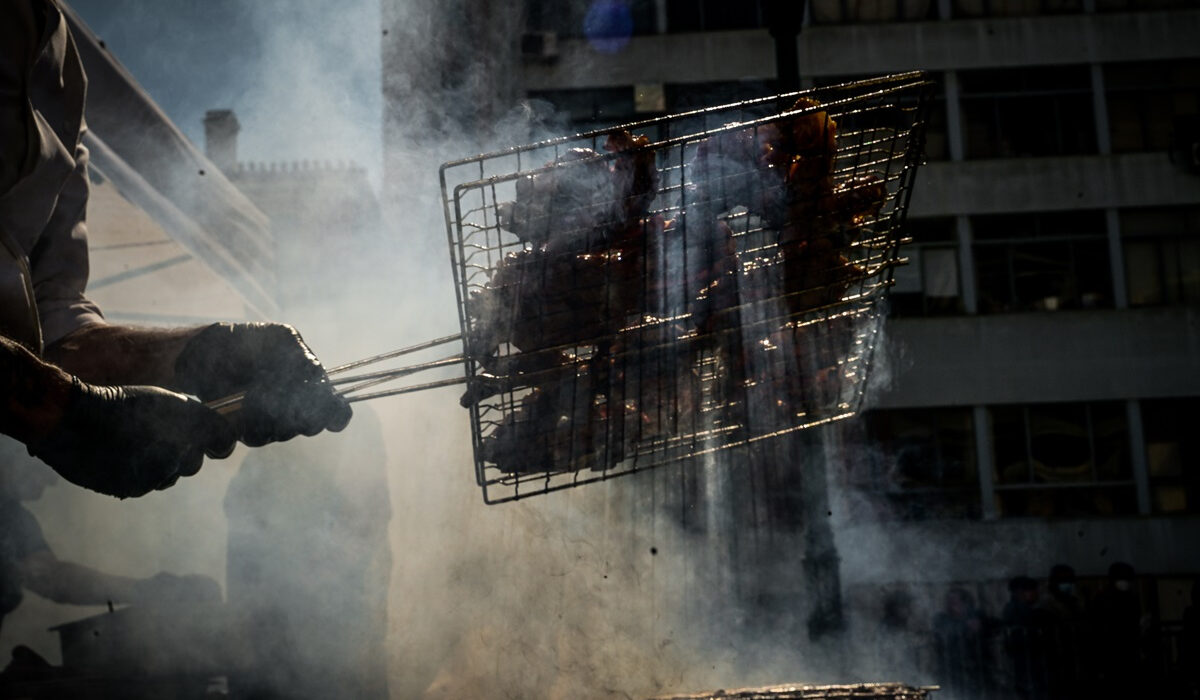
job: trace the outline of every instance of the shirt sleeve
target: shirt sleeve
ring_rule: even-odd
[[[60,194],[55,209],[30,257],[34,290],[42,327],[44,345],[48,347],[78,328],[104,322],[100,309],[83,295],[89,274],[86,222],[86,210],[90,188],[87,172],[88,154],[86,147],[81,142],[76,146],[75,167]]]
[[[39,524],[31,512],[21,505],[13,504],[13,512],[10,517],[11,534],[14,546],[14,554],[19,561],[38,552],[49,549]]]

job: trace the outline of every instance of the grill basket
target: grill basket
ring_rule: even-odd
[[[714,691],[695,694],[661,696],[651,700],[926,700],[936,687],[914,687],[893,683],[868,683],[870,684],[816,686],[812,685],[795,685]]]
[[[463,342],[476,479],[491,504],[600,480],[763,440],[852,416],[861,404],[898,252],[914,172],[920,158],[930,82],[920,73],[907,73],[715,107],[522,146],[444,164],[440,176]]]

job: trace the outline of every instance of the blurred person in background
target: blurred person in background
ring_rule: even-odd
[[[914,612],[914,596],[906,588],[895,588],[885,592],[880,602],[877,623],[872,629],[870,659],[877,665],[869,671],[879,677],[901,677],[912,679],[918,674],[928,674],[928,658],[922,658],[923,644],[928,640],[916,624],[918,616]]]
[[[1002,619],[1005,652],[1011,662],[1012,684],[1016,695],[1022,699],[1043,700],[1047,694],[1046,681],[1045,656],[1042,638],[1036,620],[1035,606],[1038,599],[1038,585],[1035,579],[1021,575],[1010,579],[1008,586],[1010,597],[1003,610]]]
[[[249,454],[229,486],[224,503],[229,525],[227,571],[228,601],[243,638],[254,640],[252,658],[245,659],[247,670],[230,677],[230,692],[237,697],[268,698],[355,698],[359,700],[382,700],[388,697],[386,652],[387,602],[392,561],[388,533],[391,514],[382,424],[368,407],[344,433],[266,447]]]
[[[1109,567],[1106,585],[1091,602],[1088,611],[1092,641],[1095,651],[1097,697],[1111,697],[1115,698],[1134,697],[1140,682],[1145,687],[1143,656],[1145,638],[1149,628],[1149,615],[1143,615],[1134,568],[1125,562],[1115,562]]]
[[[123,498],[165,488],[200,469],[204,457],[227,457],[238,439],[252,446],[345,427],[351,416],[350,406],[333,392],[319,362],[294,329],[280,324],[226,324],[167,330],[108,325],[84,292],[89,271],[85,220],[89,194],[88,151],[83,145],[86,78],[63,14],[54,0],[7,0],[0,4],[0,384],[6,399],[0,410],[0,432],[15,438],[67,480],[86,488]],[[200,403],[245,391],[242,409],[231,422]]]
[[[1200,698],[1200,610],[1198,606],[1200,602],[1200,580],[1195,580],[1192,585],[1190,595],[1190,605],[1183,611],[1178,666],[1183,672],[1183,679],[1186,697],[1193,698]]]
[[[1048,577],[1046,594],[1041,597],[1035,607],[1035,619],[1043,644],[1048,696],[1054,700],[1067,700],[1084,697],[1090,673],[1085,612],[1083,603],[1078,591],[1075,571],[1071,566],[1059,563],[1052,566]]]
[[[992,668],[991,639],[995,629],[994,621],[986,618],[976,605],[970,593],[965,588],[955,587],[946,592],[944,609],[935,616],[933,625],[938,683],[944,686],[952,698],[987,698],[992,690]]]
[[[37,519],[23,504],[38,500],[45,489],[55,484],[58,479],[54,472],[28,457],[20,444],[0,435],[0,622],[20,605],[26,590],[57,603],[75,605],[203,603],[220,601],[220,588],[216,581],[200,575],[179,576],[163,573],[144,579],[112,575],[78,564],[58,559],[44,538]],[[11,662],[0,676],[0,682],[11,681],[44,671],[49,665],[27,647],[14,648]]]

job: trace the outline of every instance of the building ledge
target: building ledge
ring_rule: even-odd
[[[1200,517],[1129,517],[1119,518],[1045,520],[1038,518],[1021,518],[986,521],[948,520],[944,521],[849,523],[837,529],[837,542],[842,561],[842,577],[848,584],[911,582],[948,582],[960,580],[964,572],[971,572],[972,580],[1003,581],[1017,575],[1044,576],[1055,563],[1070,563],[1081,576],[1103,576],[1112,562],[1128,561],[1142,574],[1166,575],[1195,570],[1195,555],[1189,547],[1179,545],[1200,539]]]
[[[1021,17],[806,27],[799,41],[802,76],[877,74],[910,70],[949,70],[1156,60],[1196,56],[1195,37],[1200,35],[1200,10],[1185,10],[1133,13],[1060,15]]]
[[[875,75],[913,70],[941,70],[1157,60],[1196,56],[1195,38],[1200,35],[1200,9],[1135,13],[1062,15],[1009,18],[807,26],[799,36],[800,72],[803,77]],[[765,29],[634,36],[622,53],[612,54],[597,53],[584,38],[559,38],[559,53],[553,60],[526,62],[522,82],[527,90],[562,90],[635,85],[639,83],[693,83],[775,79],[774,41]]]
[[[1165,151],[1128,154],[1006,159],[929,163],[918,169],[909,212],[914,217],[951,216],[955,215],[1176,205],[1200,203],[1200,177],[1172,166]]]
[[[1162,397],[1200,396],[1200,309],[1188,307],[1144,309],[1037,312],[1014,314],[898,319],[887,322],[887,352],[873,371],[882,372],[885,387],[869,400],[872,407],[891,408],[988,405],[1036,402],[1088,401]]]

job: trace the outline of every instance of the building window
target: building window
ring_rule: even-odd
[[[1122,515],[1136,513],[1136,491],[1132,477],[1126,413],[1123,402],[1096,402],[993,407],[989,408],[994,459],[994,475],[997,510],[1003,516],[1073,517]]]
[[[670,83],[665,86],[666,107],[669,113],[676,113],[763,97],[767,97],[776,94],[770,81],[746,80],[748,81],[733,81],[698,83]]]
[[[1193,416],[1200,415],[1200,398],[1141,400],[1146,455],[1150,484],[1151,506],[1154,512],[1167,514],[1200,513],[1200,436],[1195,429]]]
[[[1196,5],[1196,0],[1096,0],[1096,9],[1100,12],[1115,12],[1135,11],[1139,12],[1174,9],[1194,9]]]
[[[689,32],[751,29],[766,26],[765,0],[748,0],[740,2],[730,2],[726,0],[666,0],[667,32]]]
[[[930,101],[925,136],[925,153],[927,161],[943,161],[950,158],[947,119],[947,103],[943,76],[942,72],[929,76],[937,82],[937,87]]]
[[[969,408],[934,408],[870,412],[864,418],[863,425],[867,439],[860,460],[850,460],[852,467],[851,483],[858,491],[868,498],[883,516],[902,519],[955,518],[977,518],[980,514],[980,495],[976,465],[972,413]]]
[[[947,108],[944,73],[940,72],[930,72],[927,77],[935,83],[927,109],[925,135],[925,156],[927,161],[940,161],[949,159],[947,119]],[[865,74],[855,75],[843,74],[839,75],[818,77],[813,80],[813,85],[818,88],[877,78],[877,75]],[[894,97],[898,105],[904,108],[916,108],[918,104],[918,97],[911,94],[902,94]]]
[[[547,123],[565,119],[578,133],[607,128],[635,120],[635,95],[632,87],[588,89],[537,91],[531,91],[528,95],[531,104],[548,113],[543,117]]]
[[[663,88],[667,113],[675,114],[744,101],[776,94],[772,81],[748,80],[699,83],[669,83]],[[662,126],[664,130],[658,137],[663,139],[699,133],[724,126],[731,118],[728,112],[719,114],[696,115],[691,117],[678,118]],[[757,108],[762,112],[752,110],[742,115],[740,119],[751,119],[767,115],[775,109],[772,103]]]
[[[597,30],[603,31],[604,27],[619,27],[623,30],[629,30],[634,35],[652,34],[656,32],[656,17],[655,0],[535,0],[526,4],[526,29],[531,32],[551,32],[566,37],[581,37],[594,36]]]
[[[1159,151],[1168,149],[1177,123],[1184,119],[1195,119],[1200,113],[1200,59],[1113,64],[1104,66],[1105,85],[1113,152]]]
[[[969,159],[1074,155],[1097,152],[1090,72],[1087,66],[1038,66],[1018,68],[960,71],[960,102],[964,128],[965,156]]]
[[[980,313],[998,313],[1019,311],[1099,308],[1112,306],[1112,291],[1106,229],[1103,213],[1098,211],[1075,211],[1071,212],[982,216],[972,217],[975,263]]]
[[[1133,306],[1145,306],[1200,303],[1200,207],[1173,207],[1126,210],[1120,211],[1120,225],[1124,251],[1129,304]]]
[[[964,313],[954,222],[952,218],[908,220],[906,234],[913,242],[901,247],[900,256],[908,259],[909,263],[896,269],[894,285],[890,291],[891,311],[894,316],[923,316]]]
[[[814,24],[830,24],[864,22],[887,22],[937,19],[937,3],[932,0],[810,0],[809,8],[811,20]]]
[[[952,0],[952,17],[957,18],[1023,16],[1050,14],[1079,13],[1083,10],[1083,0]]]

